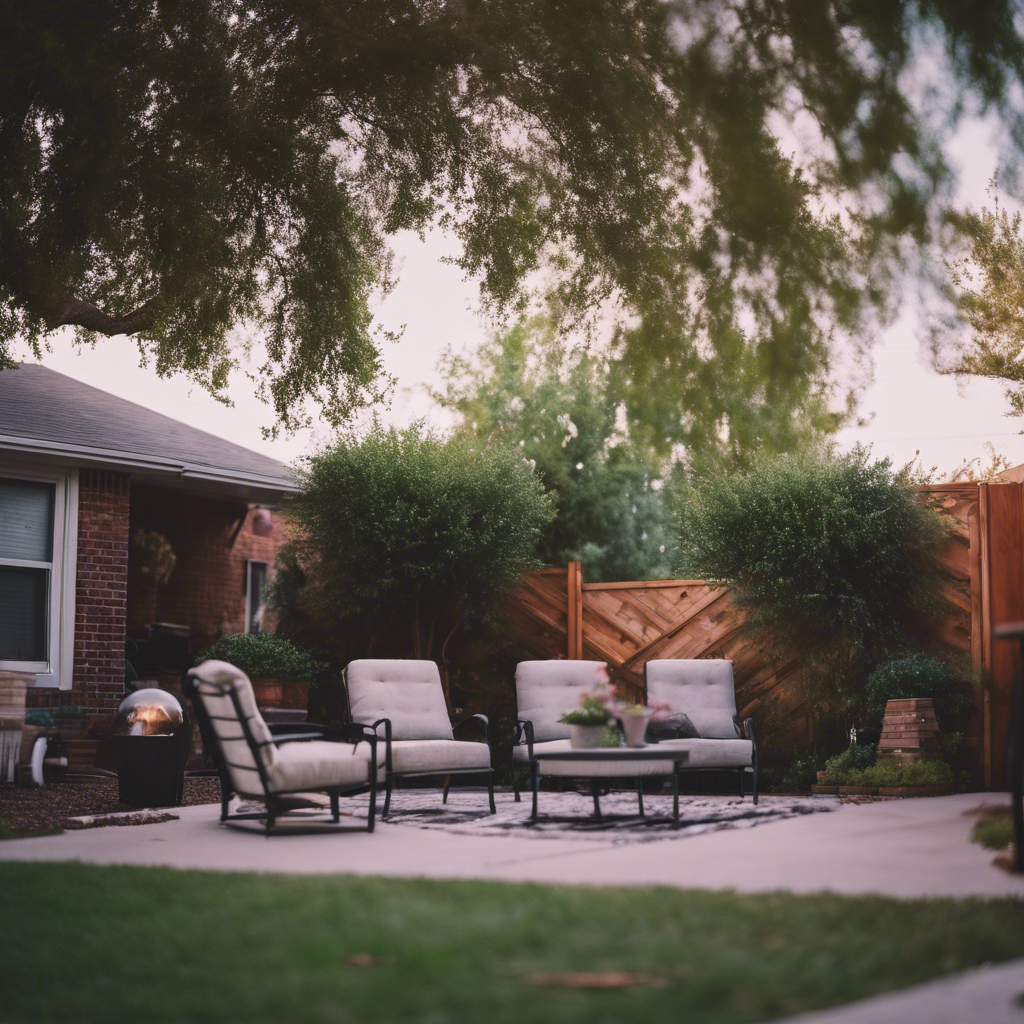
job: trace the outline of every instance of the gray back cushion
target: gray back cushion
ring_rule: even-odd
[[[350,711],[354,722],[371,725],[384,717],[391,720],[393,740],[429,739],[454,739],[437,663],[423,660],[387,659],[365,659],[351,662],[346,671],[346,678]]]
[[[702,738],[737,738],[735,691],[732,661],[718,659],[700,659],[696,660],[656,660],[647,662],[645,670],[648,703],[659,701],[668,704],[672,711],[686,714]]]
[[[516,673],[516,686],[518,717],[532,722],[535,740],[539,742],[566,738],[570,735],[568,725],[558,722],[560,716],[578,706],[580,693],[591,690],[597,682],[597,671],[606,668],[605,663],[593,661],[550,660],[519,662]]]
[[[265,768],[269,769],[274,764],[276,753],[270,732],[258,710],[250,680],[241,670],[229,663],[217,660],[207,660],[188,671],[194,682],[196,693],[211,719],[210,723],[219,743],[234,789],[243,795],[260,796],[264,791],[256,760],[243,731],[243,727],[230,693],[233,689],[254,740],[260,744],[259,755]]]

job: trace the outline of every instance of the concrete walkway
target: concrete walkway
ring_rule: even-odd
[[[728,889],[744,892],[783,890],[804,893],[826,890],[847,894],[880,894],[902,898],[1024,895],[1024,877],[1007,874],[992,865],[992,854],[968,841],[975,818],[964,814],[981,803],[1006,803],[1002,794],[970,794],[841,806],[832,812],[773,822],[753,828],[636,844],[612,841],[462,835],[401,825],[381,824],[373,834],[357,833],[261,837],[220,826],[215,805],[177,809],[179,820],[152,825],[96,828],[47,837],[0,842],[0,860],[75,861],[99,864],[161,865],[179,868],[316,874],[337,873],[604,885],[659,884],[683,888]],[[452,791],[451,803],[479,801],[482,794]]]
[[[1024,959],[994,967],[985,967],[935,980],[898,993],[886,994],[837,1008],[801,1015],[776,1024],[1024,1024]]]

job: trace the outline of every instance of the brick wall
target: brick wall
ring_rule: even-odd
[[[135,483],[131,497],[131,527],[160,531],[169,541],[177,561],[170,578],[156,590],[134,568],[130,575],[128,629],[130,635],[142,635],[153,620],[186,625],[190,628],[191,650],[195,654],[223,633],[244,632],[247,560],[264,561],[272,568],[277,552],[286,539],[283,521],[276,513],[272,515],[272,534],[265,538],[253,533],[253,516],[243,500],[221,500]]]
[[[124,645],[126,630],[127,567],[129,528],[130,482],[127,474],[96,470],[80,470],[77,573],[72,702],[96,711],[114,711],[124,693]]]

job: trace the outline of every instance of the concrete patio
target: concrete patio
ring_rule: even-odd
[[[982,804],[1006,804],[1006,795],[989,793],[842,805],[829,813],[775,821],[748,830],[727,829],[690,837],[658,839],[639,844],[590,837],[585,841],[569,838],[539,839],[512,834],[480,837],[382,822],[374,833],[277,835],[268,839],[219,826],[217,806],[209,805],[176,809],[178,820],[131,827],[105,827],[0,843],[0,860],[75,861],[98,864],[160,865],[186,869],[478,879],[559,884],[651,885],[758,892],[778,890],[806,893],[826,890],[849,895],[878,894],[901,898],[1024,896],[1024,877],[1008,874],[992,865],[992,853],[969,841],[974,818],[968,812]],[[452,790],[452,806],[474,807],[482,794]],[[358,810],[360,802],[352,800],[345,809]]]

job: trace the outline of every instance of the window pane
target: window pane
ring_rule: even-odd
[[[47,600],[49,569],[24,569],[0,566],[0,661],[47,661]]]
[[[264,595],[266,584],[267,564],[259,562],[249,562],[248,598],[247,621],[247,633],[257,633],[261,632],[265,608]]]
[[[53,514],[55,487],[51,484],[12,480],[0,478],[0,558],[50,562],[52,558]]]

